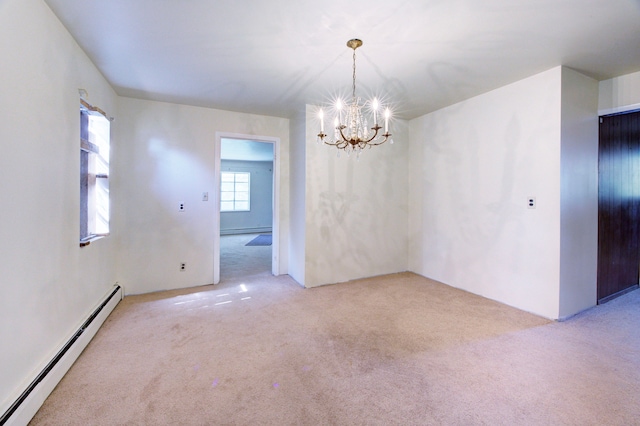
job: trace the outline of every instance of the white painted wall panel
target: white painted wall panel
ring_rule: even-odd
[[[309,287],[366,277],[403,271],[407,270],[407,214],[408,176],[407,172],[408,136],[407,123],[401,120],[394,121],[390,129],[396,142],[365,150],[359,161],[355,157],[349,158],[343,153],[337,158],[337,148],[316,144],[316,136],[319,130],[319,124],[314,107],[307,107],[306,146],[306,261],[305,286]]]
[[[306,119],[310,107],[305,105],[290,122],[290,177],[290,211],[289,270],[290,276],[300,284],[305,286],[306,228],[306,135],[308,125]]]
[[[565,318],[595,305],[597,301],[598,196],[598,119],[597,115],[598,83],[594,80],[568,68],[562,68],[562,136],[561,159],[561,256],[559,308],[559,318]]]
[[[83,88],[89,93],[89,101],[116,117],[115,128],[118,124],[115,93],[46,5],[41,0],[5,0],[0,3],[0,51],[2,55],[2,77],[0,81],[0,139],[2,150],[0,157],[0,195],[3,207],[0,211],[0,326],[0,412],[4,413],[7,408],[78,328],[117,280],[114,263],[116,249],[114,237],[99,240],[84,248],[79,248],[79,88]]]
[[[409,199],[409,269],[427,277],[551,318],[558,316],[560,217],[560,141],[561,69],[559,67],[413,120],[410,124],[411,145],[409,155],[410,184]],[[527,209],[528,197],[536,197],[537,209]]]
[[[114,231],[118,234],[120,245],[118,262],[120,281],[124,284],[127,294],[140,293],[209,284],[213,282],[214,231],[214,210],[213,196],[218,193],[214,183],[214,149],[216,132],[224,132],[280,138],[279,160],[280,168],[280,274],[287,273],[288,187],[289,119],[246,114],[189,106],[124,98],[120,98],[120,107],[123,123],[118,137],[117,152],[122,160],[114,172],[113,192],[118,193],[122,204],[114,221]],[[209,202],[201,201],[202,192],[210,192]],[[185,212],[178,212],[178,202],[185,202]],[[178,270],[181,262],[188,264],[185,271]]]

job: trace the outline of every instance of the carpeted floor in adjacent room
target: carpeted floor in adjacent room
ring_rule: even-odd
[[[265,425],[627,425],[640,423],[640,291],[635,291],[559,324],[409,273],[402,273],[305,290],[287,276],[274,277],[266,274],[232,278],[217,286],[126,297],[110,316],[98,334],[33,419],[32,425]]]

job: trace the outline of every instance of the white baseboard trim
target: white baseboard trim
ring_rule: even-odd
[[[108,293],[104,300],[82,325],[78,330],[60,350],[17,399],[0,418],[0,425],[18,426],[27,425],[59,382],[71,367],[95,335],[106,319],[123,297],[123,289],[118,285]]]
[[[264,233],[268,233],[272,232],[272,227],[259,227],[257,228],[249,228],[227,229],[221,229],[220,235],[230,235],[243,234]]]

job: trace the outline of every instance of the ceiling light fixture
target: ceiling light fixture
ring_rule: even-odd
[[[353,78],[351,103],[346,106],[346,113],[342,113],[344,106],[340,99],[336,100],[334,126],[334,138],[329,140],[328,135],[324,133],[324,109],[319,109],[320,129],[318,141],[345,151],[349,154],[354,151],[358,157],[364,148],[383,144],[388,140],[393,143],[389,129],[389,120],[392,114],[388,106],[384,111],[384,133],[379,135],[382,128],[378,122],[378,111],[382,108],[377,98],[360,106],[360,98],[356,97],[356,49],[364,43],[358,39],[352,39],[347,42],[347,46],[353,50]],[[368,103],[373,119],[373,127],[368,128],[367,119],[362,110]]]

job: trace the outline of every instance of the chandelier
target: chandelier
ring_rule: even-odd
[[[352,39],[347,42],[347,46],[353,50],[353,73],[352,96],[351,102],[345,106],[340,99],[336,100],[333,137],[331,140],[324,132],[324,111],[319,109],[320,131],[318,135],[318,142],[322,142],[327,145],[333,146],[348,153],[355,152],[358,156],[364,148],[383,144],[388,140],[393,143],[389,129],[389,121],[391,114],[389,107],[384,110],[384,133],[380,134],[381,127],[378,121],[378,111],[382,108],[376,97],[360,106],[361,99],[356,96],[356,49],[364,43],[358,39]],[[373,126],[369,128],[363,108],[369,106],[372,117]]]

